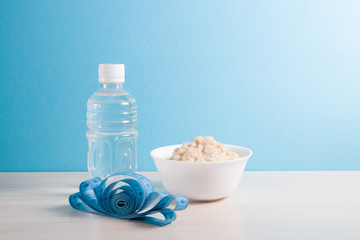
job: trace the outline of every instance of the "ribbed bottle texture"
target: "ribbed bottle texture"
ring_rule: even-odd
[[[105,177],[113,173],[121,171],[131,172],[135,172],[137,159],[136,153],[137,135],[135,128],[137,120],[136,100],[123,88],[122,83],[111,83],[109,84],[102,84],[102,87],[92,95],[87,104],[87,125],[89,129],[87,135],[89,147],[88,158],[88,168],[92,176],[97,177]]]

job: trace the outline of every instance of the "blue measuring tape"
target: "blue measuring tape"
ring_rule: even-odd
[[[149,180],[140,174],[120,172],[122,173],[116,173],[108,177],[103,180],[98,177],[90,179],[81,183],[79,188],[79,192],[71,195],[69,198],[69,202],[72,207],[77,210],[109,216],[116,218],[136,221],[153,224],[159,226],[163,226],[170,223],[176,219],[176,215],[175,211],[185,209],[188,205],[188,199],[184,196],[176,196],[166,193],[155,192]],[[150,216],[157,213],[162,214],[163,219]],[[172,207],[170,203],[174,203]]]

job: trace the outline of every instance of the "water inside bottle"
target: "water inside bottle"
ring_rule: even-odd
[[[89,145],[88,160],[88,168],[92,176],[97,177],[104,177],[116,172],[135,172],[137,158],[136,154],[137,134],[135,127],[137,120],[136,100],[123,88],[122,84],[103,84],[101,88],[92,95],[87,104],[87,125],[89,128],[87,135]]]

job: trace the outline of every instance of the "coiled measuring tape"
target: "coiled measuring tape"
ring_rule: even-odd
[[[104,179],[97,177],[85,181],[80,184],[78,193],[72,194],[69,198],[69,202],[72,207],[77,210],[109,216],[116,218],[136,221],[153,224],[159,226],[163,226],[170,223],[176,219],[176,211],[185,209],[188,205],[188,199],[184,196],[176,196],[166,193],[154,192],[153,186],[148,179],[141,175],[133,173],[123,173],[116,173]],[[158,218],[150,215],[161,213],[164,219]],[[174,203],[172,208],[170,203]]]

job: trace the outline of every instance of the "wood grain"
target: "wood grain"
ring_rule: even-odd
[[[88,173],[0,173],[0,239],[8,240],[17,239],[115,239],[119,240],[128,239],[134,240],[141,239],[230,239],[333,239],[360,239],[360,172],[246,172],[236,192],[226,199],[208,203],[191,202],[187,210],[176,213],[178,216],[176,221],[164,227],[157,227],[140,223],[115,219],[77,211],[71,208],[68,203],[69,194],[76,192],[80,182],[88,178]],[[141,172],[153,182],[157,190],[164,191],[157,172]]]

